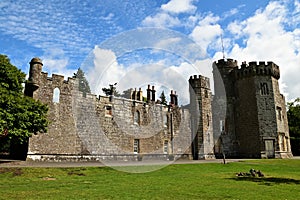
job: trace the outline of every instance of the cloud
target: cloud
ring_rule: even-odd
[[[43,70],[48,72],[49,76],[51,76],[51,74],[55,74],[64,75],[66,80],[68,77],[72,77],[73,75],[76,71],[76,69],[68,69],[67,66],[69,62],[69,60],[65,55],[64,51],[62,49],[54,48],[49,48],[41,58],[43,63]]]
[[[167,3],[168,4],[163,4],[161,7],[162,10],[165,11],[178,14],[181,13],[189,13],[193,12],[198,8],[192,4],[192,0],[172,0]]]
[[[157,60],[147,63],[132,63],[126,66],[119,63],[116,54],[112,51],[107,49],[103,49],[96,45],[87,62],[81,66],[86,75],[93,93],[98,94],[103,94],[102,89],[104,87],[108,87],[109,84],[117,83],[117,90],[121,92],[130,88],[141,88],[145,92],[148,84],[154,85],[157,91],[157,99],[163,90],[167,96],[171,90],[177,91],[178,96],[180,104],[184,105],[189,103],[189,89],[188,80],[191,75],[203,74],[204,75],[211,78],[211,59],[199,60],[193,63],[183,61],[177,65],[171,65],[168,58]]]
[[[116,54],[110,50],[104,49],[102,49],[96,45],[91,53],[91,54],[87,59],[81,66],[81,67],[85,72],[87,79],[89,82],[92,93],[97,94],[103,94],[102,89],[103,87],[107,87],[110,85],[108,84],[113,84],[117,82],[119,82],[120,78],[126,74],[126,71],[123,66],[118,64]]]
[[[207,50],[210,44],[211,44],[222,34],[222,30],[221,26],[217,23],[219,19],[219,17],[212,15],[214,14],[209,14],[209,15],[203,18],[203,19],[199,21],[198,25],[194,28],[189,36],[201,47],[203,48],[201,49]]]
[[[153,16],[154,17],[150,16],[146,17],[142,22],[142,25],[148,27],[166,27],[164,28],[170,27],[168,28],[180,25],[180,20],[176,17],[174,17],[170,15],[167,13],[159,13]]]
[[[291,30],[287,29],[289,26],[289,13],[293,13],[295,11],[289,9],[282,1],[271,1],[264,9],[260,9],[252,16],[242,21],[234,21],[227,26],[227,30],[233,35],[232,40],[233,47],[230,52],[228,52],[229,57],[237,59],[240,61],[272,61],[279,65],[281,72],[280,87],[282,92],[288,95],[288,99],[292,99],[300,96],[299,88],[300,84],[296,74],[299,74],[300,70],[299,66],[300,60],[299,48],[300,46],[300,29],[298,28]],[[236,40],[243,40],[244,44],[239,44]]]

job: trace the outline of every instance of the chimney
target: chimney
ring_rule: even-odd
[[[151,92],[150,85],[148,85],[147,92],[147,102],[150,102],[151,100]]]
[[[152,97],[151,101],[154,101],[155,103],[155,91],[156,93],[154,86],[152,86]]]

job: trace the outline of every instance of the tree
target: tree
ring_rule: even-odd
[[[131,94],[133,90],[133,88],[129,88],[131,89],[124,90],[120,96],[124,98],[130,99],[131,98]]]
[[[167,101],[163,90],[160,96],[160,98],[161,104],[166,105],[167,105]]]
[[[77,72],[76,74],[75,72],[73,77],[79,79],[79,91],[83,92],[84,93],[91,93],[90,87],[88,82],[85,77],[85,75],[82,69],[81,71],[81,68],[78,68]]]
[[[107,96],[113,95],[114,96],[120,96],[119,92],[116,91],[116,87],[114,87],[118,84],[116,83],[112,84],[109,84],[109,88],[102,88],[102,90],[105,94]]]
[[[293,102],[288,103],[288,109],[287,114],[289,126],[290,139],[293,155],[300,155],[300,98],[298,98]]]
[[[10,61],[8,57],[4,55],[0,55],[0,139],[0,146],[7,146],[7,143],[10,143],[11,148],[15,144],[26,144],[29,138],[33,133],[36,134],[40,132],[46,132],[48,123],[47,119],[47,115],[48,107],[40,102],[28,97],[23,94],[23,88],[22,84],[25,83],[25,73],[22,72],[10,63]]]

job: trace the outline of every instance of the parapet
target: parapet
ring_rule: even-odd
[[[236,68],[238,67],[238,63],[237,60],[232,59],[228,58],[229,59],[224,60],[226,59],[221,59],[217,61],[214,62],[215,65],[219,67],[225,67]]]
[[[194,76],[190,76],[189,80],[189,84],[194,88],[198,87],[203,88],[210,89],[210,81],[208,77],[205,77],[201,75],[192,75]]]
[[[48,77],[48,73],[44,72],[42,72],[41,75],[42,78],[41,81],[47,81],[48,83],[51,82],[49,83],[57,85],[64,84],[74,84],[75,78],[68,77],[68,79],[67,80],[63,79],[66,78],[62,75],[54,74],[53,73],[51,77]]]
[[[238,79],[251,76],[273,76],[274,78],[279,79],[280,77],[280,73],[279,66],[275,64],[276,63],[270,61],[266,63],[266,62],[261,61],[259,62],[249,62],[248,64],[245,62],[243,62],[240,68],[235,71],[235,75],[236,79]]]

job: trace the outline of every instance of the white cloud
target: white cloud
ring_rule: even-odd
[[[110,50],[102,49],[97,46],[94,47],[91,57],[80,67],[86,72],[86,76],[89,82],[92,92],[96,94],[103,94],[102,89],[104,87],[108,87],[109,84],[115,84],[113,83],[119,82],[120,78],[126,74],[126,71],[123,66],[117,63],[117,59],[115,53]]]
[[[222,34],[222,30],[221,26],[217,23],[219,19],[218,17],[214,16],[211,14],[210,14],[198,22],[198,25],[194,28],[190,35],[190,36],[202,49],[207,50],[210,44],[211,44]]]
[[[163,4],[161,7],[162,10],[173,13],[187,13],[194,12],[197,8],[196,6],[192,5],[192,0],[172,0],[167,3],[168,4]]]
[[[300,44],[300,29],[296,29],[292,31],[286,29],[286,27],[289,23],[289,13],[294,12],[290,10],[289,11],[287,6],[280,1],[275,1],[268,4],[265,9],[260,9],[256,11],[256,14],[243,21],[236,21],[228,25],[227,30],[229,30],[231,34],[234,34],[233,41],[236,39],[241,39],[245,41],[244,47],[235,42],[228,56],[239,60],[239,62],[244,61],[272,61],[279,65],[281,72],[280,87],[282,92],[288,95],[288,99],[292,99],[300,95],[299,89],[300,85],[296,74],[300,74],[300,66],[299,68],[300,58],[299,50]]]
[[[143,27],[144,26],[151,27],[165,27],[163,28],[170,27],[168,28],[180,25],[180,20],[176,17],[174,17],[170,15],[167,13],[159,13],[153,16],[149,16],[145,18],[142,22]]]
[[[68,69],[67,66],[69,64],[69,60],[65,55],[64,51],[62,49],[54,48],[49,48],[41,58],[43,63],[43,71],[47,71],[49,74],[50,77],[52,75],[50,74],[55,74],[64,75],[64,78],[67,79],[68,77],[72,77],[73,75],[76,71],[76,69]]]

